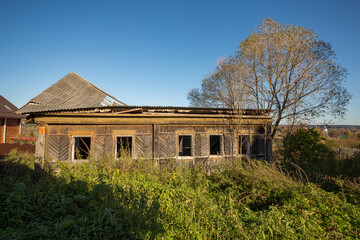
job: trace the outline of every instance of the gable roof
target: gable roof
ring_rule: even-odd
[[[45,90],[37,96],[33,98],[16,112],[20,114],[40,112],[46,111],[67,110],[83,108],[90,108],[106,106],[127,106],[126,104],[120,101],[115,98],[86,80],[77,74],[72,72]]]
[[[14,112],[18,110],[18,108],[10,102],[7,99],[0,95],[0,117],[9,118],[17,118],[17,119],[21,118],[25,118],[25,116],[21,115],[14,114]]]

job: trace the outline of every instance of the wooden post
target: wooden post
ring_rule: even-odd
[[[43,125],[38,125],[38,133],[36,141],[35,154],[35,171],[41,169],[42,164],[44,163],[45,155],[45,126]]]
[[[4,122],[4,126],[3,139],[3,143],[6,143],[6,128],[7,120],[5,117]]]
[[[159,158],[160,154],[160,150],[159,141],[160,141],[159,136],[159,125],[157,124],[153,124],[153,155],[155,159]]]

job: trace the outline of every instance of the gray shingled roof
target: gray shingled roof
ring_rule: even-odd
[[[37,96],[33,98],[16,112],[20,114],[29,113],[42,112],[46,111],[67,110],[83,108],[89,108],[107,106],[126,106],[126,104],[113,97],[89,82],[74,72],[69,74],[45,90]]]

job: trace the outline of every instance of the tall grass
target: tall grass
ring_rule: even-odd
[[[360,193],[358,184],[335,193],[324,191],[317,185],[307,182],[306,178],[292,177],[275,165],[253,160],[232,159],[212,168],[211,175],[206,167],[199,164],[192,168],[184,166],[174,159],[160,165],[152,159],[143,159],[133,160],[126,158],[115,160],[108,158],[93,160],[76,164],[58,163],[54,166],[46,165],[41,172],[34,172],[34,157],[13,152],[0,162],[0,238],[5,239],[171,239],[296,239],[360,238],[360,207],[355,197],[351,198],[351,194],[356,195]],[[335,184],[348,185],[344,182]]]

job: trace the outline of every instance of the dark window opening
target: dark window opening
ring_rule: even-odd
[[[264,155],[264,149],[265,147],[264,142],[264,138],[260,135],[254,135],[252,136],[252,140],[251,153],[254,155]]]
[[[179,156],[192,156],[192,151],[191,136],[179,136]]]
[[[244,155],[249,155],[250,153],[250,140],[249,135],[240,135],[239,138],[239,154]]]
[[[90,154],[91,144],[91,137],[74,137],[74,159],[86,159],[88,158]]]
[[[220,155],[221,153],[221,136],[219,135],[210,135],[210,155]]]
[[[126,136],[128,137],[117,137],[116,142],[116,157],[118,158],[122,156],[132,156],[132,137],[130,136]]]

